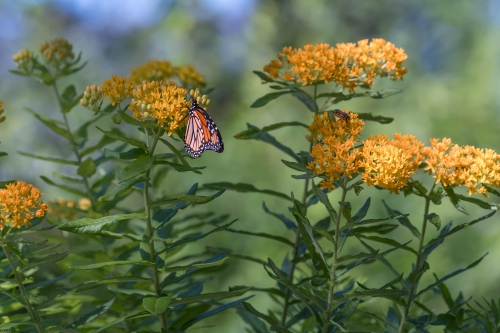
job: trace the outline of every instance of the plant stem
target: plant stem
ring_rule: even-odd
[[[1,245],[7,259],[14,275],[18,286],[24,299],[25,307],[29,313],[33,321],[36,328],[39,333],[43,333],[43,330],[39,322],[35,311],[32,307],[29,300],[29,296],[25,289],[18,271],[17,270],[11,257],[8,249],[5,243],[7,239],[8,234],[12,227],[12,225],[8,232],[2,241]]]
[[[335,285],[337,258],[338,260],[338,249],[339,235],[340,225],[342,214],[343,205],[345,201],[347,193],[346,184],[342,182],[342,197],[339,203],[339,209],[337,215],[337,221],[335,221],[335,237],[334,235],[335,242],[333,246],[333,260],[330,273],[330,279],[329,283],[330,285],[328,293],[328,299],[327,308],[325,314],[324,323],[322,333],[327,333],[330,325],[330,316],[333,300],[333,294]]]
[[[296,260],[295,260],[298,256],[299,249],[301,242],[301,237],[299,229],[297,228],[295,241],[294,246],[292,264],[289,275],[290,277],[290,283],[293,283],[293,278],[296,267]],[[282,311],[281,323],[282,327],[286,323],[287,313],[289,305],[291,293],[290,289],[287,289],[285,296],[283,312]],[[307,194],[309,185],[309,179],[306,179],[302,200],[302,204],[305,204],[307,198]]]
[[[144,183],[143,193],[144,195],[144,204],[146,215],[147,230],[149,238],[149,245],[151,261],[153,265],[153,274],[152,274],[155,293],[158,298],[161,297],[161,289],[159,281],[159,277],[158,268],[156,262],[156,252],[153,239],[154,233],[152,226],[151,217],[151,211],[149,203],[149,184],[147,179]],[[154,148],[155,147],[159,137],[158,132],[154,134],[154,141],[150,146],[149,133],[146,128],[145,132],[146,136],[146,142],[149,152],[149,156],[152,157],[153,156]],[[163,330],[168,331],[168,327],[165,315],[163,312],[162,314],[158,315]],[[145,177],[149,179],[151,169],[145,172]]]
[[[71,147],[74,152],[78,162],[78,165],[81,166],[82,162],[82,158],[79,152],[72,132],[71,131],[68,119],[66,113],[62,112],[62,103],[56,81],[55,80],[53,85],[56,96],[62,113],[66,129],[68,132],[70,137],[69,139]],[[82,176],[86,192],[91,202],[92,207],[94,206],[93,195],[89,183],[87,176]]]
[[[418,249],[415,269],[416,271],[420,270],[422,253],[423,249],[423,245],[426,229],[428,219],[427,218],[429,211],[431,199],[427,195],[425,198],[425,203],[424,216],[421,234]],[[415,282],[411,283],[410,289],[407,302],[405,308],[398,331],[398,333],[404,332],[404,327],[410,310],[414,300],[415,294],[416,289],[418,284],[418,278]]]

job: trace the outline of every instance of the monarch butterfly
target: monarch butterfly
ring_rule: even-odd
[[[186,131],[184,139],[184,146],[186,151],[191,157],[196,158],[200,157],[204,150],[212,150],[219,153],[223,153],[224,147],[222,137],[215,123],[205,110],[197,104],[197,100],[193,98],[191,102],[191,106],[189,109],[189,117]]]

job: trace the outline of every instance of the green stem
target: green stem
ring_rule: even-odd
[[[151,211],[149,203],[149,188],[148,179],[144,183],[144,187],[143,192],[144,196],[144,205],[146,213],[147,232],[150,239],[149,242],[149,246],[151,261],[153,269],[153,275],[152,273],[154,287],[156,296],[158,298],[162,296],[160,284],[159,279],[159,274],[156,259],[157,256],[153,239],[154,235],[152,224],[151,215]],[[149,156],[152,157],[153,156],[154,148],[158,140],[160,130],[154,134],[154,140],[152,144],[150,144],[149,133],[146,128],[145,132],[146,136],[146,141],[149,152]],[[163,314],[158,315],[163,330],[168,331],[168,327],[166,319],[164,312]],[[150,168],[145,174],[145,177],[149,179],[151,170]]]
[[[71,131],[68,119],[66,113],[62,112],[62,103],[56,81],[55,80],[53,85],[56,96],[62,113],[66,129],[69,133],[70,139],[69,139],[71,147],[74,152],[78,162],[78,165],[81,166],[82,162],[82,158],[77,147],[73,134]],[[93,194],[89,184],[88,178],[86,176],[82,176],[87,195],[90,198],[92,209],[94,205]]]
[[[328,299],[327,308],[325,314],[324,323],[322,331],[323,333],[327,333],[330,326],[330,315],[332,307],[333,299],[333,294],[335,285],[337,258],[338,260],[338,248],[340,225],[341,219],[343,206],[346,198],[347,192],[346,183],[342,183],[342,197],[339,203],[339,209],[337,213],[337,219],[335,222],[335,234],[334,238],[335,242],[333,246],[333,260],[330,273],[330,279],[329,283],[330,285],[328,293]]]
[[[35,311],[30,303],[29,296],[25,289],[20,275],[16,268],[12,259],[9,251],[6,245],[7,236],[12,228],[12,225],[8,232],[3,239],[1,245],[7,259],[14,275],[18,286],[24,299],[24,305],[31,317],[36,328],[39,333],[43,333],[43,330],[40,324],[37,316]]]
[[[297,229],[296,234],[295,243],[294,241],[293,257],[290,272],[289,274],[290,278],[290,283],[294,284],[293,283],[293,278],[296,267],[296,260],[295,260],[298,256],[299,249],[301,241],[301,237],[299,229]],[[282,311],[281,323],[282,327],[286,323],[287,313],[289,305],[291,293],[291,289],[287,289],[285,296],[283,312]],[[302,203],[305,204],[307,197],[308,188],[309,184],[309,179],[306,179],[302,200]]]
[[[315,104],[314,103],[315,107],[315,113],[317,114],[319,111],[316,99],[317,99],[317,82],[314,86],[314,91],[313,100]]]
[[[425,236],[428,218],[427,218],[429,211],[431,199],[427,195],[425,198],[425,203],[424,216],[422,228],[420,237],[415,268],[417,271],[421,269],[421,261],[423,249],[424,245],[423,246]],[[414,282],[412,282],[410,288],[408,296],[408,300],[405,307],[401,320],[400,327],[399,325],[398,333],[404,332],[404,327],[410,310],[413,304],[415,295],[416,289],[418,285],[418,279]]]

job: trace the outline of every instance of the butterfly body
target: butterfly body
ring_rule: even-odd
[[[204,150],[212,150],[219,153],[223,153],[224,147],[222,137],[215,123],[205,110],[200,106],[197,103],[196,99],[192,99],[192,104],[189,110],[189,117],[184,140],[184,146],[186,151],[191,157],[196,158],[200,157]]]

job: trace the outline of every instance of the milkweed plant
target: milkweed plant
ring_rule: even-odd
[[[21,180],[0,180],[0,330],[35,332],[184,332],[196,329],[219,331],[205,326],[202,321],[230,308],[238,313],[248,332],[428,332],[434,325],[448,332],[498,332],[500,321],[500,302],[486,299],[474,302],[464,294],[452,295],[446,284],[448,280],[478,265],[484,257],[439,277],[428,264],[428,258],[449,236],[493,216],[499,207],[488,196],[500,196],[500,156],[494,150],[454,144],[449,138],[432,138],[426,145],[410,133],[364,136],[365,121],[387,124],[394,119],[335,107],[355,98],[385,99],[401,90],[372,91],[374,81],[384,78],[400,81],[408,72],[404,65],[406,52],[383,39],[362,40],[356,43],[306,45],[301,48],[286,47],[255,75],[273,91],[256,100],[250,107],[259,108],[283,96],[294,96],[298,107],[312,115],[310,125],[295,121],[267,125],[261,128],[252,125],[234,137],[243,140],[258,140],[273,146],[287,156],[281,167],[293,170],[290,188],[301,182],[302,193],[282,193],[248,184],[226,182],[195,184],[178,194],[169,190],[169,179],[181,172],[193,173],[193,180],[205,167],[190,166],[190,156],[198,157],[204,149],[223,150],[222,138],[210,117],[192,121],[205,130],[190,136],[197,148],[185,141],[189,155],[182,146],[193,106],[206,110],[210,103],[205,78],[192,65],[176,65],[166,60],[152,60],[131,70],[127,78],[115,75],[78,93],[74,84],[61,86],[86,65],[67,40],[56,39],[40,45],[37,52],[26,49],[12,56],[18,68],[10,73],[39,81],[40,87],[55,95],[59,112],[48,117],[34,109],[24,109],[70,145],[72,157],[47,156],[32,152],[18,152],[23,156],[65,166],[70,174],[39,175],[45,186],[55,187],[67,197],[42,200],[42,190]],[[228,217],[224,212],[213,212],[202,206],[213,200],[227,200],[224,191],[254,192],[248,195],[276,196],[288,203],[288,210],[277,213],[263,204],[264,211],[286,228],[280,235],[230,229],[231,224],[249,219],[245,216]],[[200,251],[197,241],[218,232],[223,238],[227,231],[242,233],[242,237],[264,237],[290,249],[283,259],[270,252],[265,260],[213,244]],[[229,258],[265,271],[275,286],[228,286],[224,291],[204,292],[207,281],[220,277]],[[363,194],[366,187],[374,187],[403,199],[423,203],[423,211],[416,217]],[[456,208],[460,214],[470,214],[466,204],[488,211],[464,224],[443,223],[434,209],[441,204]],[[306,150],[297,152],[279,141],[269,132],[291,126],[302,128],[304,135],[295,138]],[[355,268],[377,262],[388,278],[383,285],[375,285]],[[400,267],[389,254],[405,252],[412,256],[412,268]],[[260,308],[250,302],[266,294],[272,302],[269,308]],[[0,126],[8,126],[9,114],[0,102]],[[308,211],[321,205],[325,217],[316,221]],[[375,216],[369,212],[372,205],[384,208],[385,216]],[[89,119],[76,125],[75,112],[86,112]],[[433,282],[421,284],[422,276],[433,274]],[[438,313],[434,304],[441,301],[447,309]],[[349,201],[359,197],[364,203],[357,207]],[[402,228],[408,233],[392,233]]]

